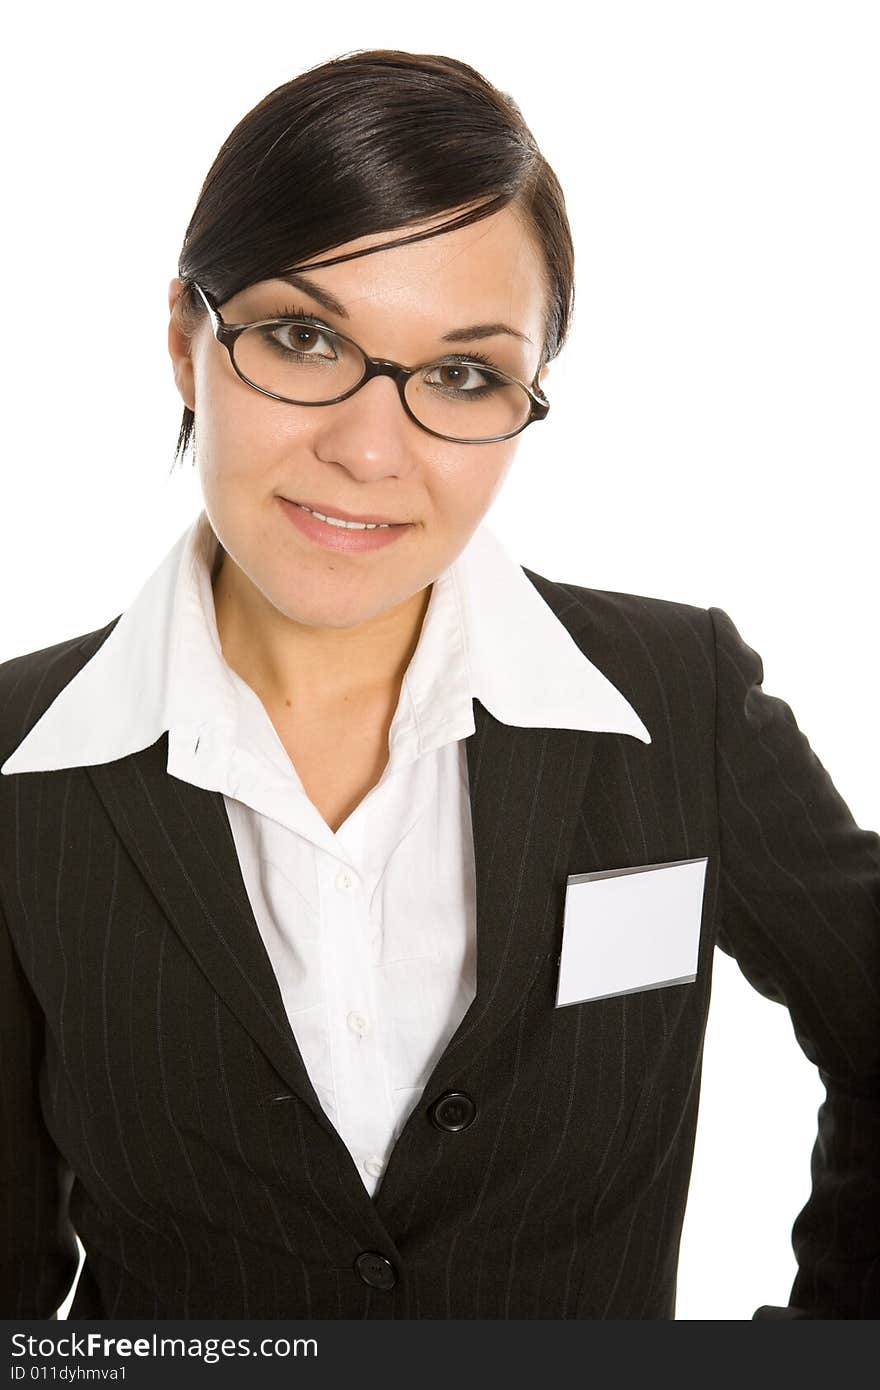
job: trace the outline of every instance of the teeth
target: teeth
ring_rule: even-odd
[[[372,529],[387,528],[392,524],[386,523],[370,523],[350,522],[324,515],[317,511],[297,503],[296,505],[329,524],[350,529]]]

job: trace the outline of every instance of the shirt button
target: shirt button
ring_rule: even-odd
[[[347,1016],[348,1026],[355,1032],[360,1035],[365,1034],[369,1029],[370,1024],[368,1018],[364,1015],[356,1011],[352,1011]]]
[[[384,1163],[380,1157],[372,1156],[365,1160],[364,1165],[365,1170],[369,1175],[377,1177],[381,1175],[384,1169]]]
[[[341,892],[347,892],[352,888],[354,881],[353,876],[346,868],[342,868],[338,873],[335,880],[335,886]]]

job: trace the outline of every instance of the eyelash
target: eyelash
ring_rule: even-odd
[[[304,319],[323,329],[330,329],[318,316],[297,305],[289,305],[266,316],[269,317]],[[504,370],[490,358],[481,352],[475,351],[469,353],[447,354],[441,360],[450,361],[478,362],[504,375]]]

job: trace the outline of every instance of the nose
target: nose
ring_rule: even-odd
[[[405,413],[395,381],[387,375],[371,379],[343,401],[315,409],[314,414],[321,417],[316,423],[314,445],[316,454],[325,461],[339,463],[353,475],[365,481],[386,476],[405,476],[411,472],[417,458],[418,437],[429,438]]]

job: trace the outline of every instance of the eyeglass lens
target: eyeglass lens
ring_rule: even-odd
[[[365,359],[356,347],[331,331],[301,320],[251,326],[236,337],[234,351],[236,367],[250,382],[294,403],[315,404],[335,399],[358,384],[365,371]],[[531,401],[520,385],[506,381],[484,365],[446,360],[423,368],[408,380],[405,393],[409,407],[420,422],[443,435],[462,440],[489,438],[515,431],[529,417]]]

